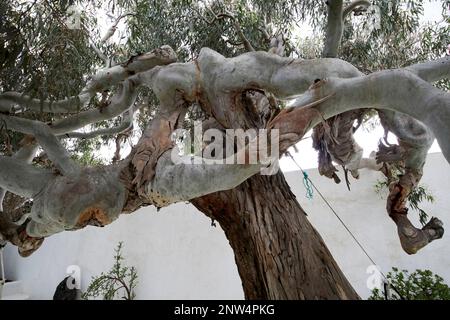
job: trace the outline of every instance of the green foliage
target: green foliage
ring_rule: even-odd
[[[122,247],[123,243],[120,241],[115,251],[114,260],[114,264],[111,270],[106,273],[102,272],[99,277],[93,277],[92,281],[86,291],[82,296],[83,299],[102,297],[105,300],[112,300],[118,297],[125,300],[133,300],[135,297],[134,289],[137,284],[137,273],[135,267],[122,266],[122,263],[124,259],[122,255]]]
[[[429,270],[417,270],[410,274],[407,270],[400,270],[397,268],[392,268],[392,271],[387,274],[387,278],[392,287],[394,287],[398,292],[391,290],[392,294],[391,295],[390,300],[399,300],[402,298],[408,300],[450,300],[450,287],[445,283],[443,278],[435,274]],[[367,299],[372,300],[386,300],[384,293],[375,288],[372,292],[372,295]]]
[[[78,94],[85,81],[85,76],[95,71],[96,55],[89,46],[89,36],[85,29],[69,29],[65,23],[67,6],[63,7],[54,1],[14,1],[8,0],[1,2],[0,7],[0,75],[0,89],[4,91],[15,90],[29,94],[33,97],[54,100]],[[81,18],[87,28],[92,20],[91,12],[85,11]]]
[[[421,224],[424,225],[428,222],[428,215],[424,210],[419,207],[419,204],[424,201],[433,202],[434,202],[434,196],[427,192],[427,190],[424,186],[420,185],[419,186],[412,190],[412,191],[408,197],[408,203],[409,207],[416,211],[418,211]]]
[[[367,13],[359,17],[348,17],[342,43],[340,55],[343,59],[349,61],[363,71],[370,72],[391,68],[400,68],[421,61],[438,58],[443,56],[450,41],[449,8],[450,4],[447,0],[442,2],[442,19],[437,22],[420,25],[420,20],[423,15],[424,0],[397,0],[391,1],[375,0],[371,2],[378,7],[379,11],[370,6]],[[379,13],[379,28],[373,28]]]
[[[304,1],[286,0],[281,1],[257,0],[194,1],[188,0],[170,0],[138,1],[132,2],[123,0],[116,2],[127,11],[137,13],[129,20],[130,36],[127,44],[132,51],[141,52],[149,48],[167,44],[177,49],[181,60],[190,60],[195,58],[202,47],[209,47],[226,56],[234,56],[245,51],[242,45],[238,45],[241,41],[233,25],[233,21],[229,18],[219,19],[214,19],[216,15],[227,12],[232,14],[240,25],[245,36],[257,50],[267,50],[268,44],[260,29],[264,24],[268,25],[268,31],[271,35],[282,31],[285,37],[290,38],[294,27],[300,22],[309,17],[314,24],[320,22],[319,15],[323,18],[325,3],[311,0]]]
[[[374,186],[374,189],[377,194],[381,194],[386,190],[388,190],[388,184],[386,180],[382,180],[378,179],[377,180]]]
[[[109,1],[91,0],[32,1],[2,0],[0,6],[0,92],[12,90],[26,93],[37,98],[55,100],[78,94],[95,70],[104,66],[104,62],[98,57],[92,45],[96,46],[109,58],[118,63],[128,60],[133,55],[167,44],[177,51],[180,61],[188,61],[196,58],[202,47],[209,47],[226,56],[235,56],[245,51],[231,18],[214,19],[215,14],[230,12],[240,25],[243,33],[256,50],[267,50],[269,43],[260,29],[264,24],[270,36],[281,33],[288,42],[286,50],[288,55],[294,52],[303,58],[315,58],[320,57],[326,18],[326,1],[308,0],[211,0],[198,1],[190,0],[113,0]],[[402,66],[412,63],[442,56],[450,40],[448,0],[442,1],[442,18],[439,23],[421,26],[419,22],[423,12],[424,0],[372,0],[381,9],[381,28],[367,33],[367,28],[373,21],[374,14],[370,12],[358,17],[351,15],[347,16],[340,56],[366,72]],[[151,119],[158,105],[150,90],[144,90],[139,93],[136,104],[143,105],[138,115],[138,123],[141,129]],[[77,144],[71,151],[82,162],[92,163],[92,155],[97,155],[97,144],[91,144],[89,149]],[[73,4],[81,9],[80,29],[71,29],[65,23],[68,7]],[[112,25],[117,17],[130,13],[121,20],[113,40],[105,42],[101,41],[106,29]],[[51,123],[58,119],[54,115],[30,112],[22,116]],[[302,33],[302,22],[312,27],[313,35],[306,39]],[[99,107],[100,99],[97,95],[89,102],[88,109]],[[110,127],[115,124],[113,119],[90,127]],[[6,153],[6,144],[3,134],[0,138],[0,152]],[[449,89],[449,80],[444,80],[435,85]],[[113,137],[106,137],[98,141],[103,144],[109,143]],[[88,152],[87,156],[80,156],[80,152]],[[14,151],[18,146],[11,142]],[[189,116],[198,117],[193,111]],[[107,95],[114,93],[113,88]]]
[[[101,138],[97,137],[93,139],[75,139],[72,141],[66,142],[66,147],[71,154],[73,159],[80,164],[86,166],[92,166],[105,164],[104,163],[101,158],[99,158],[96,151],[102,146]]]
[[[409,208],[415,211],[419,214],[419,219],[420,223],[424,226],[428,221],[428,215],[419,205],[425,201],[433,203],[435,199],[431,193],[426,186],[422,185],[418,185],[415,189],[412,190],[407,199]],[[388,182],[385,180],[377,180],[374,188],[376,193],[380,194],[386,192],[388,189]]]

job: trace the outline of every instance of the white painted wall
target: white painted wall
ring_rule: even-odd
[[[118,221],[104,228],[89,227],[76,232],[65,232],[46,239],[42,247],[29,258],[20,258],[13,246],[7,247],[5,254],[7,276],[14,280],[20,280],[33,299],[51,299],[58,283],[64,278],[67,266],[75,264],[81,266],[82,278],[82,289],[86,288],[92,276],[108,269],[112,263],[113,250],[118,241],[124,241],[124,251],[127,263],[138,268],[139,282],[136,292],[138,299],[243,299],[241,284],[234,261],[233,254],[221,229],[211,227],[208,219],[191,205],[177,204],[156,212],[155,208],[144,208],[131,215],[121,217]],[[309,171],[310,177],[323,193],[384,272],[389,271],[392,266],[413,270],[417,268],[427,268],[441,275],[450,283],[450,248],[448,234],[441,240],[434,242],[416,255],[409,256],[402,251],[396,233],[396,229],[385,211],[385,202],[374,190],[374,184],[381,176],[378,172],[363,171],[359,181],[352,181],[352,192],[347,191],[345,185],[335,185],[332,181],[318,176],[316,168]],[[370,293],[366,286],[366,269],[371,263],[316,193],[313,200],[306,199],[301,174],[297,172],[288,172],[287,179],[313,224],[317,228],[344,272],[363,298]],[[429,187],[437,200],[433,205],[423,204],[424,209],[431,215],[435,215],[444,221],[445,226],[450,226],[450,216],[447,212],[450,204],[447,197],[450,190],[450,170],[441,153],[430,154],[425,170],[423,183]]]

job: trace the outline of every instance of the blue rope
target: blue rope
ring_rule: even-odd
[[[305,171],[301,171],[303,172],[303,183],[306,190],[306,198],[310,200],[313,199],[313,188],[310,180],[307,173]]]

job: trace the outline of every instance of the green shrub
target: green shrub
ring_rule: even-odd
[[[434,274],[429,270],[417,270],[410,274],[407,270],[400,270],[397,268],[392,268],[392,271],[387,274],[387,278],[391,286],[391,294],[389,300],[398,300],[402,299],[411,300],[450,300],[450,287],[445,283],[443,278],[438,275]],[[385,300],[385,293],[378,289],[372,289],[372,295],[367,299],[372,300]]]
[[[120,242],[115,250],[114,264],[111,270],[106,273],[102,273],[97,277],[93,277],[92,281],[86,291],[82,296],[83,299],[95,298],[101,296],[102,296],[103,300],[112,300],[117,297],[126,300],[132,300],[135,298],[134,289],[137,284],[137,273],[135,267],[122,266],[122,262],[124,259],[122,255],[122,242]]]

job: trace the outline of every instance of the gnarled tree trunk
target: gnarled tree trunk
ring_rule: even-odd
[[[255,175],[234,189],[210,194],[191,201],[199,210],[220,223],[234,252],[246,299],[360,299],[337,265],[321,237],[308,220],[281,172],[272,176]]]

